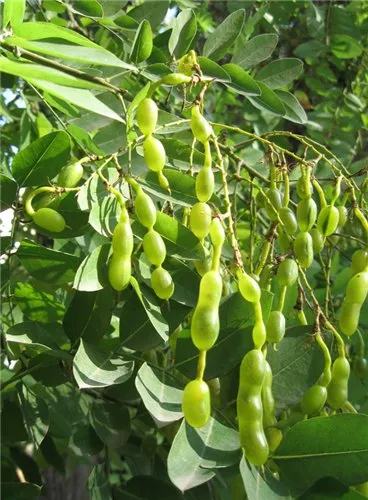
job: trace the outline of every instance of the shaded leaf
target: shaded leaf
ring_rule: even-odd
[[[133,361],[128,361],[124,360],[124,356],[116,354],[109,345],[99,344],[98,347],[81,340],[78,350],[74,358],[73,365],[73,373],[79,388],[98,388],[105,387],[116,384],[120,384],[128,380],[132,373],[134,365]]]
[[[278,481],[267,471],[263,474],[255,467],[249,464],[246,460],[244,454],[240,462],[240,471],[246,493],[248,498],[254,500],[272,500],[283,499],[292,500],[293,498],[287,490],[286,486]]]
[[[285,108],[282,102],[276,94],[267,86],[261,81],[257,81],[257,84],[262,92],[260,96],[247,97],[250,101],[256,108],[280,115],[284,115],[285,111]]]
[[[249,68],[268,58],[275,49],[278,42],[278,35],[273,33],[271,34],[262,34],[254,37],[245,43],[234,55],[231,62],[235,63],[245,69]]]
[[[308,118],[303,108],[297,98],[292,94],[286,91],[280,90],[276,90],[275,93],[281,100],[285,106],[286,112],[284,116],[289,120],[299,124],[303,124],[307,122]]]
[[[114,303],[114,295],[113,291],[109,286],[101,290],[90,292],[77,291],[75,292],[66,312],[63,321],[64,330],[70,339],[74,342],[80,338],[93,344],[97,344],[107,332],[110,324]]]
[[[197,24],[196,17],[192,9],[184,9],[177,16],[174,21],[168,44],[169,52],[177,58],[184,56],[188,51],[195,36],[197,31]]]
[[[143,351],[154,347],[168,339],[169,328],[167,322],[163,316],[159,307],[157,298],[153,292],[143,284],[140,288],[137,281],[133,277],[131,281],[136,293],[132,294],[124,304],[121,310],[120,319],[120,338],[123,345],[131,349]]]
[[[49,427],[49,414],[48,407],[43,399],[36,394],[35,392],[24,385],[23,384],[21,390],[19,393],[19,398],[22,410],[24,421],[24,423],[30,438],[36,448],[38,448],[46,435]]]
[[[144,363],[139,370],[135,380],[135,384],[145,406],[155,421],[157,426],[161,427],[179,419],[183,417],[182,408],[182,396],[183,392],[175,378],[166,372]]]
[[[99,437],[110,449],[120,449],[125,444],[129,437],[130,431],[130,419],[129,412],[126,406],[118,403],[98,400],[94,400],[91,406],[90,406],[89,419],[92,426]]]
[[[236,431],[223,425],[212,417],[205,426],[199,429],[194,429],[183,421],[176,435],[171,447],[168,458],[168,473],[171,480],[182,492],[203,483],[212,478],[215,474],[215,468],[222,467],[227,467],[238,462],[240,458],[239,437]]]
[[[0,207],[0,211],[10,208],[15,201],[16,197],[17,189],[17,185],[15,181],[11,178],[1,173],[0,174],[1,192]]]
[[[239,66],[235,64],[225,64],[223,67],[231,78],[231,83],[228,83],[227,86],[242,95],[260,95],[261,93],[256,81],[245,71]]]
[[[208,79],[212,80],[213,79],[220,82],[228,82],[231,80],[225,69],[221,66],[215,62],[210,59],[200,56],[198,60],[201,70],[203,74],[203,78],[204,80]]]
[[[152,32],[150,24],[148,20],[143,20],[139,26],[136,33],[135,39],[134,39],[130,56],[132,61],[137,64],[138,64],[146,60],[151,55],[153,44],[152,36]]]
[[[110,250],[110,244],[106,244],[99,246],[83,260],[76,273],[73,285],[73,288],[77,290],[89,292],[100,290],[108,285],[107,266],[108,257]]]
[[[226,52],[229,47],[235,42],[241,31],[243,26],[245,15],[245,9],[240,9],[233,12],[209,35],[203,47],[203,55],[206,57],[210,57],[215,60],[220,59]]]
[[[17,254],[22,264],[30,274],[40,281],[60,285],[72,281],[80,263],[80,259],[76,256],[41,246],[29,240],[23,240],[18,250]]]
[[[70,140],[68,135],[64,131],[60,131],[49,134],[38,139],[15,155],[12,165],[12,172],[16,180],[20,186],[32,186],[47,185],[49,182],[67,162],[70,152]]]
[[[301,399],[306,390],[317,381],[322,372],[324,363],[322,351],[316,342],[308,341],[308,336],[312,331],[312,326],[295,326],[287,329],[283,341],[279,343],[277,352],[270,347],[268,349],[267,359],[271,366],[273,374],[273,391],[278,411],[296,405]]]
[[[256,75],[257,80],[261,81],[271,89],[276,89],[287,85],[300,75],[303,69],[303,64],[301,60],[293,58],[286,58],[273,61],[259,70]]]

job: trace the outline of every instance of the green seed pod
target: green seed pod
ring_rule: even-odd
[[[347,222],[348,212],[345,206],[339,206],[338,209],[339,213],[339,217],[338,228],[343,228]]]
[[[149,229],[152,228],[156,221],[157,217],[157,213],[155,205],[150,196],[144,193],[142,189],[139,189],[137,196],[135,200],[135,212],[137,216],[140,223]]]
[[[161,267],[157,267],[153,272],[151,276],[151,284],[154,291],[156,295],[160,298],[164,300],[168,300],[172,296],[174,292],[174,284],[171,276],[168,271]]]
[[[266,338],[269,343],[279,343],[283,338],[285,334],[285,317],[281,311],[272,311],[267,322],[266,328],[266,332],[267,336]]]
[[[336,230],[338,225],[339,219],[339,210],[335,206],[329,205],[321,209],[318,217],[317,224],[318,228],[324,236],[329,236],[333,234]]]
[[[210,401],[210,393],[209,388],[205,381],[196,379],[188,383],[184,389],[183,396],[182,406],[185,419],[188,424],[195,428],[201,428],[209,421],[211,408]]]
[[[208,141],[213,132],[211,126],[201,113],[200,114],[199,106],[195,105],[192,109],[191,120],[190,124],[192,132],[195,138],[200,142],[204,143]]]
[[[261,351],[257,349],[253,349],[246,354],[243,359],[240,367],[239,388],[237,400],[237,410],[239,429],[240,443],[249,462],[255,465],[263,465],[267,460],[269,453],[269,449],[266,437],[263,428],[263,410],[261,397],[261,393],[266,371],[266,363],[263,355]]]
[[[250,276],[244,272],[238,272],[238,281],[239,291],[245,300],[252,303],[259,302],[261,297],[261,290],[257,282]]]
[[[313,261],[313,241],[311,235],[307,232],[302,232],[297,235],[294,241],[293,250],[294,250],[294,254],[296,258],[299,262],[302,268],[306,269],[309,268]]]
[[[165,165],[166,161],[166,153],[163,144],[159,140],[155,138],[151,135],[146,137],[143,143],[144,158],[147,165],[150,170],[157,172],[163,169]]]
[[[191,336],[194,344],[198,350],[209,350],[215,343],[219,333],[219,305],[221,300],[223,284],[220,273],[216,271],[209,271],[201,279],[198,301],[192,317],[191,326]]]
[[[334,362],[332,368],[331,380],[327,388],[327,401],[330,406],[336,410],[340,408],[347,402],[348,392],[348,384],[350,372],[350,367],[349,363],[345,357],[338,357]]]
[[[361,304],[357,303],[350,302],[345,299],[340,309],[339,320],[339,325],[341,330],[346,336],[350,336],[354,334],[358,326],[360,315]]]
[[[349,281],[346,292],[345,298],[347,301],[357,303],[361,305],[363,304],[367,296],[368,290],[368,270],[360,273],[355,274]]]
[[[276,423],[275,410],[275,402],[272,390],[272,382],[273,376],[271,368],[267,360],[265,363],[265,375],[262,387],[262,392],[261,394],[263,410],[263,422],[265,433],[270,451],[275,451],[282,439],[282,434],[281,430],[272,426]]]
[[[310,230],[314,224],[316,220],[317,216],[317,206],[312,198],[307,198],[309,199],[304,199],[299,202],[297,208],[297,218],[298,224],[300,231],[305,232]]]
[[[304,395],[301,404],[301,408],[304,414],[308,415],[313,415],[321,411],[326,402],[327,396],[327,391],[326,387],[316,384],[309,388]]]
[[[276,277],[280,285],[288,287],[292,286],[296,282],[298,275],[298,267],[296,263],[293,259],[288,258],[281,262],[278,268]]]
[[[254,326],[253,329],[252,333],[252,337],[255,348],[261,348],[264,344],[266,340],[266,328],[263,321],[257,321]]]
[[[352,271],[352,275],[354,275],[360,272],[365,271],[368,267],[368,249],[360,249],[356,251],[355,251],[352,257],[352,265],[351,267]]]
[[[225,240],[225,234],[224,229],[219,219],[215,218],[214,220],[213,218],[210,228],[210,236],[212,243],[214,247],[222,247],[223,244]]]
[[[140,103],[137,108],[136,117],[137,123],[139,128],[143,135],[147,136],[153,133],[156,127],[158,116],[158,108],[156,104],[153,100],[149,98],[145,98]]]
[[[41,208],[35,212],[33,216],[33,220],[36,225],[51,232],[58,233],[63,231],[66,227],[66,223],[64,217],[57,211],[50,208]]]
[[[304,176],[301,176],[298,180],[296,187],[297,192],[298,196],[302,199],[307,199],[311,197],[313,193],[313,185],[309,182],[308,182]]]
[[[267,190],[266,194],[267,196],[265,202],[265,206],[266,212],[268,216],[271,220],[275,220],[277,219],[277,215],[282,206],[282,195],[280,191],[276,189],[272,188],[268,190]]]
[[[161,84],[166,85],[177,85],[181,84],[190,83],[191,81],[191,77],[183,74],[181,73],[170,73],[172,74],[165,75],[161,80]]]
[[[158,177],[159,183],[162,188],[166,190],[169,190],[170,188],[169,182],[165,175],[163,173],[161,169],[159,172],[158,170]]]
[[[211,167],[202,167],[202,168],[197,175],[196,180],[195,188],[197,197],[200,202],[207,202],[212,196],[214,189],[214,175]]]
[[[283,253],[286,253],[291,247],[291,241],[285,232],[281,229],[279,229],[278,237],[277,240]]]
[[[134,242],[133,235],[129,220],[129,216],[123,221],[119,221],[115,228],[113,232],[112,243],[113,253],[122,256],[131,256],[133,249]]]
[[[197,202],[192,208],[190,215],[190,228],[197,238],[201,240],[205,238],[208,234],[210,229],[212,218],[212,214],[210,206],[202,202]]]
[[[285,230],[287,234],[292,235],[296,232],[298,226],[296,218],[293,211],[290,208],[286,207],[282,207],[279,211],[279,216],[283,224]]]
[[[130,255],[125,256],[121,256],[115,253],[113,254],[108,267],[108,275],[109,281],[112,287],[117,291],[121,291],[127,287],[130,281],[131,275],[131,260]]]
[[[310,230],[310,234],[312,238],[313,246],[313,251],[314,255],[315,255],[321,252],[324,247],[325,242],[325,238],[321,232],[318,228],[313,228]]]
[[[160,234],[155,231],[151,229],[145,235],[143,239],[143,246],[144,252],[149,262],[155,266],[160,267],[164,261],[166,257],[166,249],[165,244]]]
[[[74,163],[66,166],[61,169],[58,175],[57,182],[56,182],[58,186],[71,188],[76,186],[83,176],[84,171],[83,166],[78,162]]]

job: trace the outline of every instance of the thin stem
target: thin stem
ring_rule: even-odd
[[[289,177],[287,169],[284,169],[283,173],[284,187],[283,207],[288,207],[290,199],[290,186]]]
[[[239,246],[235,234],[234,223],[231,210],[232,205],[231,204],[230,196],[227,181],[227,177],[226,172],[224,166],[223,157],[216,137],[213,137],[213,140],[218,158],[219,163],[217,166],[220,171],[222,180],[226,210],[226,214],[228,215],[228,227],[230,235],[231,243],[233,249],[235,261],[238,268],[243,269],[243,265],[242,258]]]
[[[285,299],[287,291],[287,286],[282,286],[280,293],[279,302],[276,311],[278,311],[282,312],[284,307]]]
[[[313,302],[315,305],[317,314],[323,319],[324,324],[333,334],[337,342],[339,354],[341,357],[345,357],[345,347],[344,342],[341,336],[337,331],[335,327],[331,324],[327,317],[323,312],[311,286],[308,281],[306,275],[304,271],[298,263],[299,273],[302,277],[306,287],[311,297]]]
[[[358,189],[356,184],[354,180],[350,180],[350,173],[343,163],[339,159],[336,155],[329,150],[323,145],[312,139],[311,138],[285,131],[273,131],[265,134],[264,133],[264,137],[279,136],[285,136],[293,138],[297,140],[306,146],[319,156],[322,153],[312,145],[315,145],[321,149],[324,153],[329,155],[335,160],[339,167],[338,167],[330,160],[323,154],[322,155],[323,160],[331,167],[334,172],[340,173],[340,168],[345,174],[344,179],[346,183],[356,189]]]
[[[247,132],[240,128],[232,126],[214,122],[210,122],[212,126],[215,126],[224,129],[230,130],[237,133],[250,137],[257,141],[261,142],[269,147],[277,149],[281,152],[291,157],[295,160],[304,165],[307,166],[308,164],[304,159],[284,148],[275,143],[253,133]]]
[[[325,197],[324,192],[321,186],[315,178],[314,180],[313,178],[312,183],[318,193],[320,200],[321,208],[323,208],[328,205],[327,204]]]
[[[364,230],[365,230],[366,235],[366,239],[368,239],[368,222],[365,217],[361,210],[357,207],[355,207],[354,210],[354,214],[358,220],[359,220],[362,225]]]
[[[206,365],[206,352],[208,351],[199,351],[199,353],[197,365],[197,372],[196,379],[202,382],[204,374]]]
[[[331,358],[330,353],[319,331],[316,334],[316,339],[323,353],[324,357],[324,369],[322,374],[318,381],[321,386],[327,387],[331,380]]]

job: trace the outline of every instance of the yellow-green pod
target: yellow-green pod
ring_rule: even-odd
[[[363,304],[367,296],[368,290],[368,271],[364,271],[356,274],[349,280],[346,292],[346,300],[350,302],[358,303],[359,304]]]
[[[205,381],[196,379],[188,383],[185,388],[183,394],[182,408],[186,422],[194,428],[200,428],[206,425],[210,417],[211,406],[210,401],[210,389]]]
[[[313,261],[313,241],[311,235],[307,232],[301,232],[295,237],[293,248],[295,257],[299,262],[302,268],[306,269],[309,268]]]
[[[214,191],[214,186],[215,184],[214,179],[214,175],[211,167],[202,167],[202,168],[197,175],[196,180],[195,188],[197,197],[200,202],[207,202],[211,198]]]
[[[58,175],[57,182],[56,182],[58,186],[71,188],[76,186],[83,176],[84,171],[83,167],[79,161],[74,163],[66,166],[61,169]]]
[[[209,271],[201,279],[198,302],[193,314],[191,324],[191,335],[194,345],[200,350],[209,350],[215,343],[219,333],[219,305],[221,300],[223,284],[220,273],[216,271]]]
[[[360,249],[356,251],[355,251],[352,257],[352,264],[351,268],[352,272],[352,276],[360,272],[364,271],[368,269],[368,249]]]
[[[327,396],[327,388],[321,385],[317,384],[309,388],[304,395],[301,404],[301,408],[303,413],[307,415],[312,415],[317,413],[321,411],[326,402]]]
[[[327,388],[327,401],[330,406],[335,409],[339,409],[347,402],[348,394],[348,384],[350,372],[350,365],[345,357],[338,357],[334,362],[332,368],[331,380]]]
[[[143,239],[143,247],[145,255],[150,263],[158,267],[162,265],[166,257],[166,247],[164,242],[160,234],[155,231],[151,229],[145,235]]]
[[[213,132],[211,126],[208,122],[203,116],[200,112],[198,104],[192,108],[191,120],[190,124],[192,132],[195,138],[199,141],[203,143],[207,142]]]
[[[261,297],[261,290],[256,280],[246,273],[242,272],[238,272],[238,277],[239,283],[238,281],[239,290],[241,294],[245,300],[252,303],[259,302]]]
[[[140,103],[137,108],[136,116],[137,124],[143,135],[147,136],[153,133],[155,129],[157,124],[158,114],[158,108],[155,102],[150,98],[145,98]]]
[[[156,208],[153,201],[150,196],[145,193],[142,189],[139,189],[137,196],[135,200],[135,212],[137,216],[140,223],[149,229],[152,228],[156,221],[157,217],[157,213]]]
[[[127,287],[130,281],[131,275],[131,260],[130,256],[120,256],[116,254],[113,254],[108,267],[108,275],[109,281],[112,287],[117,291],[121,291]]]
[[[316,220],[317,216],[317,206],[312,198],[302,199],[298,204],[297,209],[297,220],[300,231],[305,232],[310,230],[314,224]]]
[[[317,222],[317,226],[321,232],[325,236],[329,236],[333,234],[336,230],[338,226],[339,220],[339,211],[336,207],[332,205],[328,205],[328,206],[323,207],[318,216]]]
[[[33,214],[33,220],[38,226],[51,232],[59,233],[63,231],[66,227],[66,223],[64,217],[57,211],[50,208],[45,207],[38,210]]]
[[[212,212],[210,206],[203,202],[199,202],[194,205],[191,210],[190,217],[190,228],[197,238],[201,240],[207,236],[209,232],[211,224],[212,218]]]
[[[359,323],[361,304],[348,301],[344,300],[340,310],[339,317],[339,325],[341,330],[346,336],[350,336],[354,334],[357,328]]]
[[[166,154],[165,149],[162,142],[150,135],[146,137],[143,143],[144,158],[147,165],[150,170],[157,172],[163,169],[165,165],[166,161]]]
[[[154,271],[151,276],[151,284],[154,291],[156,295],[160,298],[164,300],[168,300],[173,295],[174,289],[174,283],[170,274],[168,271],[161,267],[157,267]]]

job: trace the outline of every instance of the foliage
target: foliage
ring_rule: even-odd
[[[368,477],[367,309],[364,301],[368,291],[367,152],[367,58],[368,8],[364,2],[312,2],[151,0],[25,1],[6,0],[2,4],[2,30],[0,34],[1,110],[1,259],[3,326],[1,364],[2,414],[2,476],[4,497],[36,499],[50,487],[41,476],[49,467],[65,477],[83,463],[89,467],[88,491],[91,498],[187,499],[362,498]],[[270,368],[268,393],[265,389],[266,358]],[[316,389],[323,395],[321,404],[309,394]],[[261,444],[267,456],[259,459]]]

